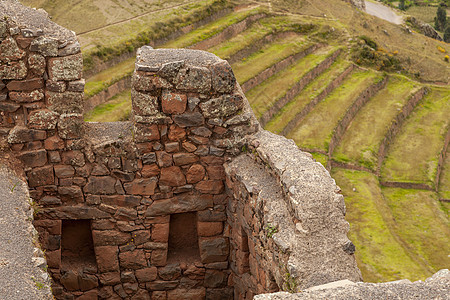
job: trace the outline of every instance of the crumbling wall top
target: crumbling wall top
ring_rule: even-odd
[[[6,16],[10,19],[15,22],[22,32],[23,35],[29,37],[44,36],[53,38],[57,40],[60,48],[61,48],[68,44],[77,42],[76,36],[74,32],[58,25],[50,20],[47,13],[41,9],[36,10],[22,5],[16,0],[2,0],[0,3],[0,18]],[[0,25],[0,36],[1,34],[1,23]]]
[[[141,47],[137,54],[136,66],[138,71],[152,71],[157,72],[166,64],[176,62],[202,67],[206,67],[218,62],[223,61],[214,54],[204,51],[194,51],[187,49],[154,49],[148,46]]]

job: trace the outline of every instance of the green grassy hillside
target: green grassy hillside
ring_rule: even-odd
[[[313,157],[327,167],[344,194],[347,207],[347,218],[351,226],[349,236],[357,247],[356,258],[365,280],[375,282],[407,278],[411,280],[424,279],[440,269],[449,267],[450,241],[449,218],[450,180],[450,149],[446,148],[445,139],[450,127],[450,110],[449,63],[443,60],[450,51],[450,46],[408,30],[405,25],[395,25],[365,14],[343,0],[261,0],[256,2],[207,0],[195,1],[105,1],[68,1],[58,7],[58,1],[23,0],[22,2],[46,8],[55,21],[78,32],[93,30],[79,35],[88,67],[115,58],[118,63],[87,78],[85,94],[89,98],[133,73],[134,57],[118,59],[121,54],[130,53],[137,47],[206,17],[217,16],[204,24],[185,29],[185,34],[168,40],[159,47],[192,47],[221,33],[228,28],[252,16],[263,14],[260,19],[249,22],[248,28],[210,46],[207,50],[231,62],[235,74],[241,85],[254,79],[265,70],[272,68],[287,58],[293,62],[250,88],[246,94],[258,118],[270,112],[265,128],[293,139],[299,147],[312,153]],[[87,121],[117,121],[127,119],[131,108],[129,90],[125,90],[85,115]],[[383,79],[387,82],[360,106],[355,105],[356,101]],[[326,67],[308,80],[303,79],[339,49],[339,53]],[[83,12],[98,18],[82,25],[78,18]],[[417,92],[427,89],[428,93],[415,104],[410,101]],[[447,158],[439,165],[439,155],[447,152]],[[69,13],[62,12],[71,4],[75,8]],[[288,93],[304,83],[292,96]],[[276,107],[281,100],[284,106]]]

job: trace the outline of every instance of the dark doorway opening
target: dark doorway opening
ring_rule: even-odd
[[[189,262],[200,261],[197,232],[197,216],[195,212],[189,213],[172,214],[170,217],[169,238],[168,253],[168,262],[172,263],[175,262]]]
[[[63,220],[62,225],[61,252],[61,258],[62,270],[74,270],[96,269],[96,262],[92,236],[91,227],[91,220]]]

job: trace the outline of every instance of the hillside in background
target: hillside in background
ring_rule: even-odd
[[[301,149],[309,152],[330,171],[345,196],[351,239],[357,247],[356,258],[365,280],[375,282],[407,278],[411,280],[424,279],[437,271],[450,265],[449,203],[450,199],[450,132],[450,112],[449,63],[445,59],[450,51],[449,44],[437,41],[410,30],[404,25],[395,25],[361,12],[344,0],[300,0],[244,1],[234,2],[218,0],[190,1],[128,1],[124,0],[68,1],[21,0],[26,5],[45,8],[54,21],[77,32],[84,53],[86,81],[86,108],[105,101],[86,114],[86,120],[100,122],[126,120],[131,109],[129,79],[134,67],[134,50],[146,43],[165,48],[190,48],[207,50],[229,61],[257,117],[266,129],[293,139]]]

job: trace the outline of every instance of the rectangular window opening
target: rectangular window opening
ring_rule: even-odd
[[[200,257],[198,244],[197,227],[197,214],[194,212],[188,213],[172,214],[170,217],[169,238],[168,251],[168,262],[172,263],[175,262],[193,262],[200,261]]]
[[[63,220],[62,225],[61,250],[61,264],[63,270],[82,270],[87,268],[96,269],[96,262],[92,236],[91,227],[91,220]]]

